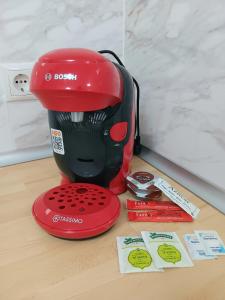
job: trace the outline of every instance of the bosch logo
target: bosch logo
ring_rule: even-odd
[[[54,79],[57,80],[77,80],[77,75],[72,73],[68,73],[62,74],[62,73],[60,74],[54,74]]]
[[[52,75],[50,73],[46,73],[48,74],[45,74],[45,79],[46,81],[50,81],[52,79]]]
[[[47,73],[45,75],[45,79],[46,81],[50,81],[51,79],[58,80],[77,80],[77,74],[71,73],[57,73],[53,74]]]
[[[83,219],[70,217],[66,217],[58,215],[54,215],[52,219],[53,223],[62,222],[72,223],[76,223],[80,224],[83,223]]]

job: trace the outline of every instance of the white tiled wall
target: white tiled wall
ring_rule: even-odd
[[[126,33],[125,50],[126,64],[129,69],[139,80],[141,88],[141,118],[142,141],[147,147],[185,169],[216,186],[224,190],[225,166],[225,128],[224,124],[225,106],[225,1],[221,0],[208,1],[200,0],[128,0],[126,4]]]
[[[33,62],[42,54],[53,49],[65,47],[76,47],[89,48],[94,50],[107,49],[112,49],[122,57],[123,51],[123,3],[119,0],[109,1],[111,0],[47,0],[38,0],[34,1],[26,0],[20,2],[12,0],[1,1],[0,18],[0,63]],[[0,165],[5,163],[10,163],[10,154],[12,158],[12,162],[20,160],[23,149],[28,154],[27,159],[29,159],[29,153],[37,152],[37,158],[39,149],[44,147],[48,150],[50,142],[46,110],[42,108],[38,101],[8,102],[5,93],[3,84],[0,84]]]

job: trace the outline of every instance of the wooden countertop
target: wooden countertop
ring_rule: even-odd
[[[105,299],[109,300],[122,299],[134,300],[153,299],[193,300],[210,299],[225,299],[225,257],[209,261],[194,261],[194,268],[169,269],[162,273],[136,273],[123,275],[119,273],[116,245],[116,236],[139,234],[141,230],[167,231],[175,231],[183,242],[183,234],[192,232],[197,229],[212,229],[217,231],[225,242],[225,219],[224,215],[157,170],[138,158],[133,159],[133,170],[148,170],[160,175],[168,181],[201,209],[198,219],[191,223],[128,223],[126,215],[126,211],[123,205],[121,215],[118,222],[109,232],[96,238],[80,241],[71,241],[59,239],[51,236],[44,232],[35,222],[31,214],[31,207],[35,198],[43,192],[59,184],[59,173],[53,159],[50,158],[2,168],[0,174],[0,299],[5,300],[29,299],[42,300],[64,300]],[[128,196],[128,192],[120,196],[121,202],[124,203]]]

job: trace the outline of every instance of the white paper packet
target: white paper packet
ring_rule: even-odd
[[[200,211],[201,210],[188,200],[183,197],[180,193],[167,182],[163,179],[158,177],[159,178],[154,179],[154,185],[157,187],[168,197],[175,203],[179,206],[195,219],[198,215]]]
[[[117,247],[119,260],[119,264],[120,272],[123,273],[146,272],[151,272],[164,271],[161,269],[157,269],[153,261],[152,257],[146,248],[143,240],[141,236],[124,236],[122,237],[117,237]]]
[[[196,234],[185,234],[184,236],[184,240],[190,255],[193,260],[206,260],[218,258],[214,255],[207,255],[205,249],[204,245],[201,242],[199,238]]]
[[[156,232],[142,231],[141,233],[147,249],[151,254],[155,263],[156,267],[161,268],[192,267],[193,264],[184,247],[175,232]]]
[[[203,245],[206,251],[206,254],[209,255],[225,255],[225,246],[222,240],[216,231],[212,230],[206,231],[208,230],[201,230],[203,231],[196,230],[195,233],[199,238]]]

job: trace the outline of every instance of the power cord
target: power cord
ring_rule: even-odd
[[[140,93],[140,89],[138,83],[134,77],[132,77],[134,84],[136,87],[136,108],[136,115],[135,120],[136,122],[135,127],[136,135],[134,143],[134,153],[135,155],[139,155],[141,152],[141,143],[140,134],[139,115],[139,105]],[[113,56],[121,66],[125,67],[124,65],[118,56],[113,51],[109,50],[100,50],[99,53],[104,54],[109,54]]]

